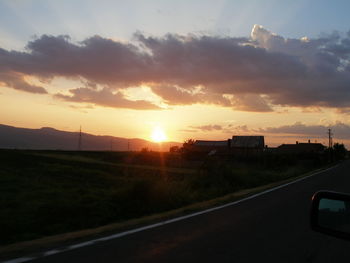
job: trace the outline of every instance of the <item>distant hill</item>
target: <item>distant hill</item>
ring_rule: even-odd
[[[38,129],[33,129],[21,128],[0,124],[0,148],[15,149],[31,149],[54,150],[78,150],[79,132],[70,132],[57,130],[53,128],[45,127]],[[182,144],[175,142],[165,142],[160,145],[146,140],[135,138],[131,139],[109,136],[99,136],[86,133],[82,133],[82,150],[103,151],[127,151],[128,149],[132,151],[138,151],[146,147],[152,150],[168,151],[171,146],[179,146]]]

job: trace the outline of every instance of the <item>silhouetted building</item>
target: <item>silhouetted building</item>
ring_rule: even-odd
[[[231,140],[230,147],[233,148],[256,149],[264,149],[265,144],[264,143],[264,136],[233,136]]]
[[[230,152],[235,155],[246,156],[252,156],[257,155],[263,152],[265,146],[264,141],[264,136],[233,136],[231,140],[230,141]]]
[[[254,154],[263,151],[264,147],[264,136],[233,136],[232,139],[221,141],[216,141],[196,140],[193,146],[195,151],[200,152],[207,152],[205,153],[213,152],[221,154],[226,154],[230,153],[239,154]]]
[[[296,144],[283,144],[277,147],[277,152],[280,153],[295,154],[314,153],[322,153],[325,149],[326,147],[320,143],[311,143],[310,141],[307,143],[299,143],[297,140]]]
[[[196,152],[197,151],[204,152],[208,152],[208,153],[212,151],[221,152],[228,152],[230,146],[229,143],[230,140],[220,141],[212,141],[200,140],[196,140],[193,145]]]

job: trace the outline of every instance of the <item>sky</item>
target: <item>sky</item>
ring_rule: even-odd
[[[350,1],[296,0],[292,1],[270,0],[182,1],[156,0],[104,1],[0,0],[0,123],[13,126],[30,128],[51,127],[62,130],[78,131],[81,124],[84,132],[100,135],[110,135],[119,137],[152,139],[155,131],[164,133],[168,140],[181,142],[189,138],[215,140],[227,139],[234,135],[264,135],[266,145],[275,146],[284,143],[305,142],[309,140],[327,145],[327,129],[332,128],[335,142],[343,143],[350,149],[350,28]]]

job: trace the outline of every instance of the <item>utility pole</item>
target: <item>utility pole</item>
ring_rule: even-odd
[[[82,136],[81,125],[80,127],[79,135],[78,144],[78,151],[81,151],[82,149]]]
[[[329,149],[331,149],[333,145],[333,140],[332,136],[333,134],[330,128],[328,130],[329,147]]]
[[[130,141],[128,139],[128,153],[130,150]]]
[[[332,138],[333,133],[332,132],[330,127],[328,130],[329,149],[329,162],[332,162],[333,160],[333,152],[332,145],[333,147]]]

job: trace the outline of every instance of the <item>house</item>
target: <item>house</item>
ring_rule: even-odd
[[[233,136],[232,139],[221,141],[216,141],[196,140],[193,145],[193,151],[211,153],[209,152],[224,154],[232,153],[243,154],[248,154],[252,153],[261,152],[264,148],[264,136]]]
[[[311,144],[310,139],[308,143],[299,143],[297,140],[296,144],[283,144],[276,148],[278,153],[293,154],[301,154],[318,153],[322,153],[325,149],[326,147],[320,143],[312,143]]]
[[[231,154],[241,156],[255,156],[260,154],[263,152],[265,145],[264,140],[264,136],[233,136],[231,140],[230,141],[230,150]]]
[[[208,153],[213,151],[218,152],[228,152],[229,148],[229,141],[231,140],[219,141],[212,141],[200,140],[196,140],[193,145],[195,151],[203,152],[207,152]]]
[[[264,136],[233,136],[231,140],[230,147],[232,148],[251,149],[264,149],[265,146],[264,141]]]

